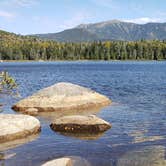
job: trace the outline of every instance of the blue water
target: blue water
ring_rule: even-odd
[[[0,165],[11,166],[38,166],[48,160],[60,157],[69,156],[78,156],[84,158],[92,166],[152,166],[156,164],[156,162],[160,163],[160,166],[165,166],[166,150],[166,66],[166,62],[149,61],[147,62],[121,62],[117,61],[113,62],[45,62],[7,63],[0,63],[0,70],[6,70],[16,79],[19,86],[18,90],[22,99],[32,94],[42,88],[49,86],[58,82],[72,82],[92,89],[107,96],[113,101],[112,105],[105,108],[98,112],[92,112],[112,124],[112,128],[99,137],[93,140],[85,140],[70,136],[65,136],[59,133],[53,132],[49,127],[50,122],[49,118],[41,117],[39,116],[42,126],[42,131],[38,137],[33,141],[9,150],[3,151],[0,153],[9,154],[17,154],[10,159],[0,161]],[[0,102],[6,103],[4,107],[3,106],[4,113],[16,113],[9,108],[15,103],[21,98],[12,98],[8,96],[4,96],[0,98]],[[161,154],[154,161],[153,159],[155,154]],[[87,109],[87,113],[92,111]]]

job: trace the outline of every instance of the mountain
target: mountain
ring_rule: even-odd
[[[134,41],[144,39],[150,40],[154,39],[165,40],[166,38],[166,23],[156,23],[138,24],[116,20],[110,20],[112,21],[107,21],[98,23],[90,24],[82,24],[74,28],[66,30],[63,31],[58,33],[40,34],[34,35],[43,39],[52,40],[63,42],[82,42],[86,41],[107,40],[121,40]]]
[[[73,29],[65,30],[65,31],[57,33],[41,34],[35,35],[35,36],[40,38],[42,39],[53,40],[61,42],[72,42],[89,41],[100,40],[97,35],[90,32],[82,28],[75,28]]]

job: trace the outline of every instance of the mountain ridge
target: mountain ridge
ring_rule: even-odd
[[[81,24],[73,28],[65,30],[61,32],[55,33],[42,34],[38,34],[34,35],[43,39],[59,41],[60,42],[87,42],[99,40],[115,40],[130,41],[134,41],[143,39],[150,40],[156,39],[161,40],[165,40],[166,38],[166,23],[157,23],[151,22],[144,24],[139,24],[128,22],[117,20],[111,20],[107,21],[99,22],[97,23]]]

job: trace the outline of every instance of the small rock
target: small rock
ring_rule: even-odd
[[[30,108],[26,109],[24,113],[30,115],[34,116],[38,115],[38,109],[34,108]]]
[[[75,156],[67,156],[69,157],[65,157],[57,159],[56,159],[49,161],[42,165],[43,166],[91,166],[91,165],[88,161],[81,157]]]
[[[54,121],[50,126],[54,131],[64,132],[75,133],[88,133],[86,132],[92,133],[96,133],[103,132],[111,128],[111,125],[107,122],[99,118],[94,115],[84,116],[78,115],[74,115],[72,116],[65,116]]]
[[[43,166],[72,166],[73,164],[72,165],[72,160],[69,158],[59,158],[61,159],[57,159],[49,161],[42,165]]]

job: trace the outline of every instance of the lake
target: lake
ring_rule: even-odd
[[[58,116],[53,114],[49,115],[45,115],[38,117],[41,122],[42,130],[39,135],[28,140],[22,140],[24,144],[11,149],[1,151],[0,155],[14,155],[10,159],[0,160],[0,166],[38,166],[48,160],[66,156],[72,156],[81,157],[86,160],[87,165],[94,166],[166,166],[166,62],[149,61],[141,62],[129,61],[99,62],[91,61],[89,62],[26,62],[0,63],[0,70],[6,70],[16,79],[19,86],[19,91],[21,98],[10,97],[6,95],[0,98],[0,103],[4,103],[3,113],[16,113],[11,108],[12,104],[32,94],[42,88],[49,86],[58,82],[72,82],[92,89],[109,97],[113,102],[113,104],[99,111],[93,110],[86,110],[84,114],[92,113],[97,115],[112,124],[112,128],[102,135],[97,136],[93,139],[85,139],[80,136],[62,135],[51,130],[49,126],[51,118]],[[72,113],[77,115],[77,112]]]

